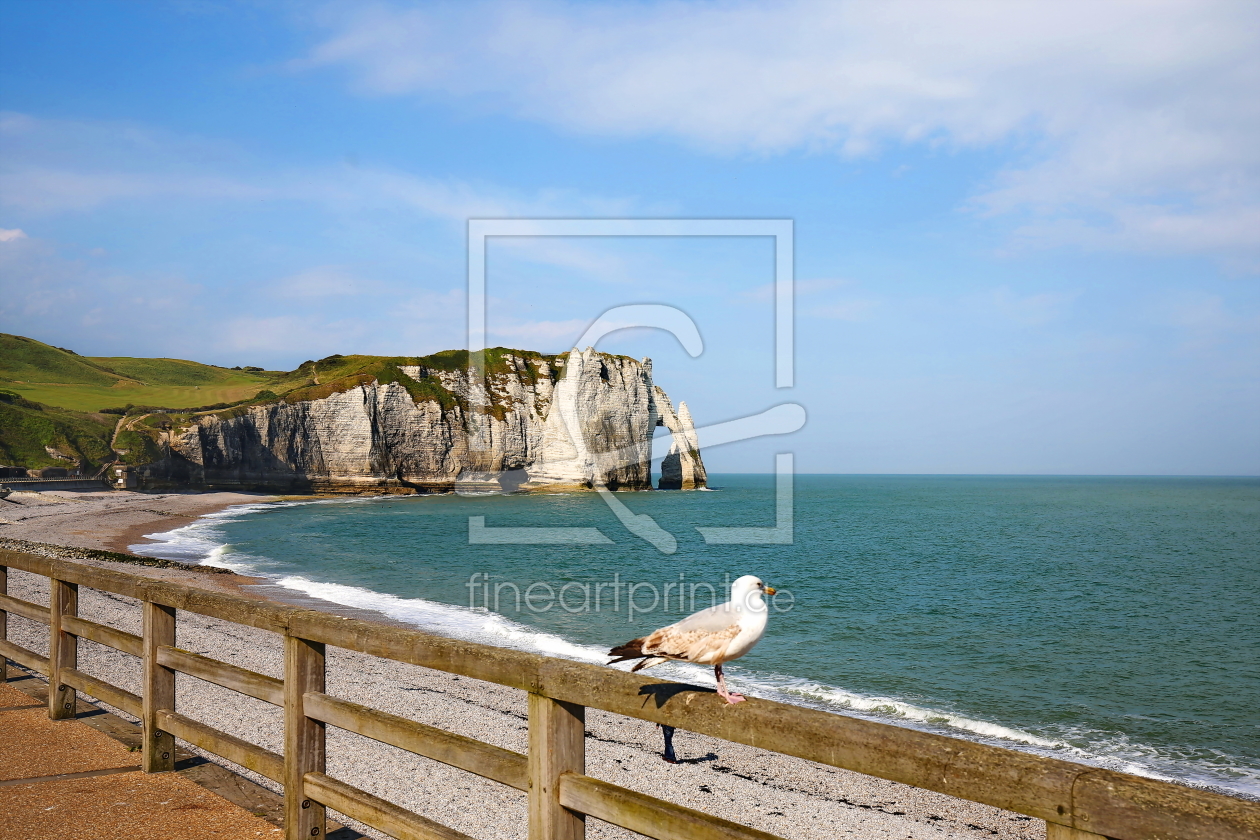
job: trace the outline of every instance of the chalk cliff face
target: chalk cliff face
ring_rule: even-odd
[[[599,484],[615,490],[619,488],[642,489],[650,487],[651,441],[660,416],[656,401],[657,388],[652,383],[650,359],[640,361],[599,353],[590,349],[570,352],[562,378],[555,386],[551,406],[543,426],[542,440],[524,489],[588,488]]]
[[[704,472],[685,405],[676,416],[666,394],[652,382],[651,363],[588,350],[552,358],[516,351],[495,351],[485,379],[469,376],[466,365],[379,364],[372,375],[362,373],[319,386],[322,391],[297,390],[277,401],[192,416],[156,433],[167,457],[140,470],[142,484],[154,487],[172,484],[281,490],[420,492],[431,490],[487,491],[651,488],[651,440],[656,426],[665,424],[676,437],[661,487],[704,487]]]

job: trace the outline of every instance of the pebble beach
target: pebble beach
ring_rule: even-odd
[[[590,775],[789,838],[905,838],[909,840],[955,838],[1041,838],[1045,825],[1022,815],[679,730],[674,740],[680,763],[671,765],[661,760],[662,734],[653,724],[592,710],[587,715],[587,771]],[[170,530],[227,505],[262,502],[268,497],[230,493],[197,494],[67,493],[16,493],[0,505],[0,548],[32,551],[263,599],[278,594],[258,579],[172,568],[117,564],[81,550],[124,551],[146,534]],[[526,750],[526,698],[523,692],[458,676],[336,649],[329,651],[328,693],[516,751]],[[328,773],[477,838],[525,838],[525,794],[439,763],[330,727]],[[282,748],[281,714],[275,707],[181,674],[177,700],[178,711],[275,752]],[[277,635],[181,611],[178,622],[178,646],[276,677],[282,673],[281,639]],[[136,659],[90,642],[82,642],[79,668],[129,691],[139,692],[140,669]],[[140,633],[140,609],[132,599],[84,589],[79,614],[132,633]],[[47,654],[47,628],[11,615],[8,638],[42,654]],[[8,591],[16,597],[47,604],[46,580],[11,570]],[[587,835],[595,839],[639,836],[589,818]],[[304,598],[300,604],[368,619],[371,615]],[[185,744],[190,749],[276,790],[275,784]],[[374,838],[384,836],[345,820]]]

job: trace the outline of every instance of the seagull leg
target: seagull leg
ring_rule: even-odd
[[[664,752],[662,757],[664,761],[673,764],[678,763],[673,747],[673,743],[674,727],[665,725],[659,725],[662,730],[664,738]]]
[[[722,666],[720,663],[715,665],[715,673],[717,681],[717,693],[725,699],[728,704],[734,704],[745,700],[744,696],[728,690],[725,683]]]

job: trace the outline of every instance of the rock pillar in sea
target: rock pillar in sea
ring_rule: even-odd
[[[671,448],[661,464],[661,477],[658,485],[660,489],[698,489],[707,487],[707,474],[700,456],[698,438],[689,410],[685,402],[681,402],[676,414],[668,397],[662,389],[655,387],[655,395],[660,417],[658,424],[668,428],[672,436]]]

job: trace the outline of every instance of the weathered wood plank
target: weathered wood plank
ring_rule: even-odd
[[[0,594],[0,609],[45,625],[49,624],[49,608],[10,596],[6,594]]]
[[[62,681],[73,688],[84,692],[137,717],[143,717],[143,702],[140,697],[76,669],[62,669],[61,674]]]
[[[1070,821],[1072,781],[1085,767],[1072,763],[802,707],[751,698],[737,705],[728,705],[710,689],[657,680],[622,671],[552,658],[540,666],[540,691],[552,697],[777,752],[978,801],[1052,821]]]
[[[1077,779],[1074,788],[1077,818],[1074,828],[1105,836],[1139,840],[1173,838],[1181,840],[1260,840],[1260,807],[1255,803],[1186,788],[1117,772],[1095,768],[1082,773]]]
[[[143,657],[143,637],[75,616],[64,616],[62,620],[63,628],[68,632],[89,640],[137,657]]]
[[[777,836],[725,820],[715,816],[583,775],[565,773],[560,778],[560,801],[565,807],[659,840],[782,840]]]
[[[65,630],[63,624],[63,616],[77,615],[78,588],[76,584],[53,578],[51,585],[49,615],[50,637],[50,652],[49,717],[54,720],[71,719],[77,714],[77,696],[75,690],[61,678],[62,670],[77,668],[77,637]]]
[[[528,840],[582,840],[585,836],[585,819],[583,814],[566,809],[560,802],[560,778],[564,773],[585,774],[585,707],[562,702],[532,692],[528,699]]]
[[[175,749],[173,736],[159,725],[157,715],[160,710],[174,711],[176,706],[175,683],[175,672],[158,661],[158,650],[164,646],[174,646],[176,639],[176,612],[172,607],[146,601],[142,603],[143,619],[142,659],[143,679],[143,698],[142,723],[145,736],[141,767],[147,773],[173,771],[175,763]]]
[[[0,603],[0,641],[7,641],[7,621],[8,613]],[[8,568],[0,565],[0,596],[7,597]],[[8,659],[0,654],[0,684],[8,681]]]
[[[304,778],[304,796],[401,840],[474,840],[467,835],[443,825],[319,772],[310,772]]]
[[[8,568],[13,568],[45,576],[51,576],[51,560],[37,555],[0,548],[0,564]]]
[[[323,694],[325,687],[325,645],[302,638],[285,635],[284,717],[285,731],[284,752],[285,834],[286,840],[322,839],[326,830],[326,814],[324,806],[304,797],[304,778],[309,773],[323,773],[325,769],[325,723],[306,715],[304,696],[309,693]]]
[[[385,712],[323,694],[309,693],[305,697],[305,710],[307,715],[329,724],[471,772],[520,790],[528,789],[526,759],[524,755]]]
[[[160,664],[172,669],[242,693],[263,701],[279,706],[284,706],[284,686],[281,680],[198,654],[171,646],[158,647],[157,658]]]
[[[47,676],[51,670],[49,660],[41,655],[6,640],[0,640],[0,655],[25,667]]]
[[[158,725],[166,732],[275,781],[284,783],[284,760],[280,755],[177,713],[167,710],[158,710],[156,714]]]
[[[289,619],[289,632],[323,643],[407,663],[449,672],[525,690],[532,690],[537,687],[538,666],[547,659],[534,654],[431,635],[406,628],[347,618],[309,610],[296,611]]]

